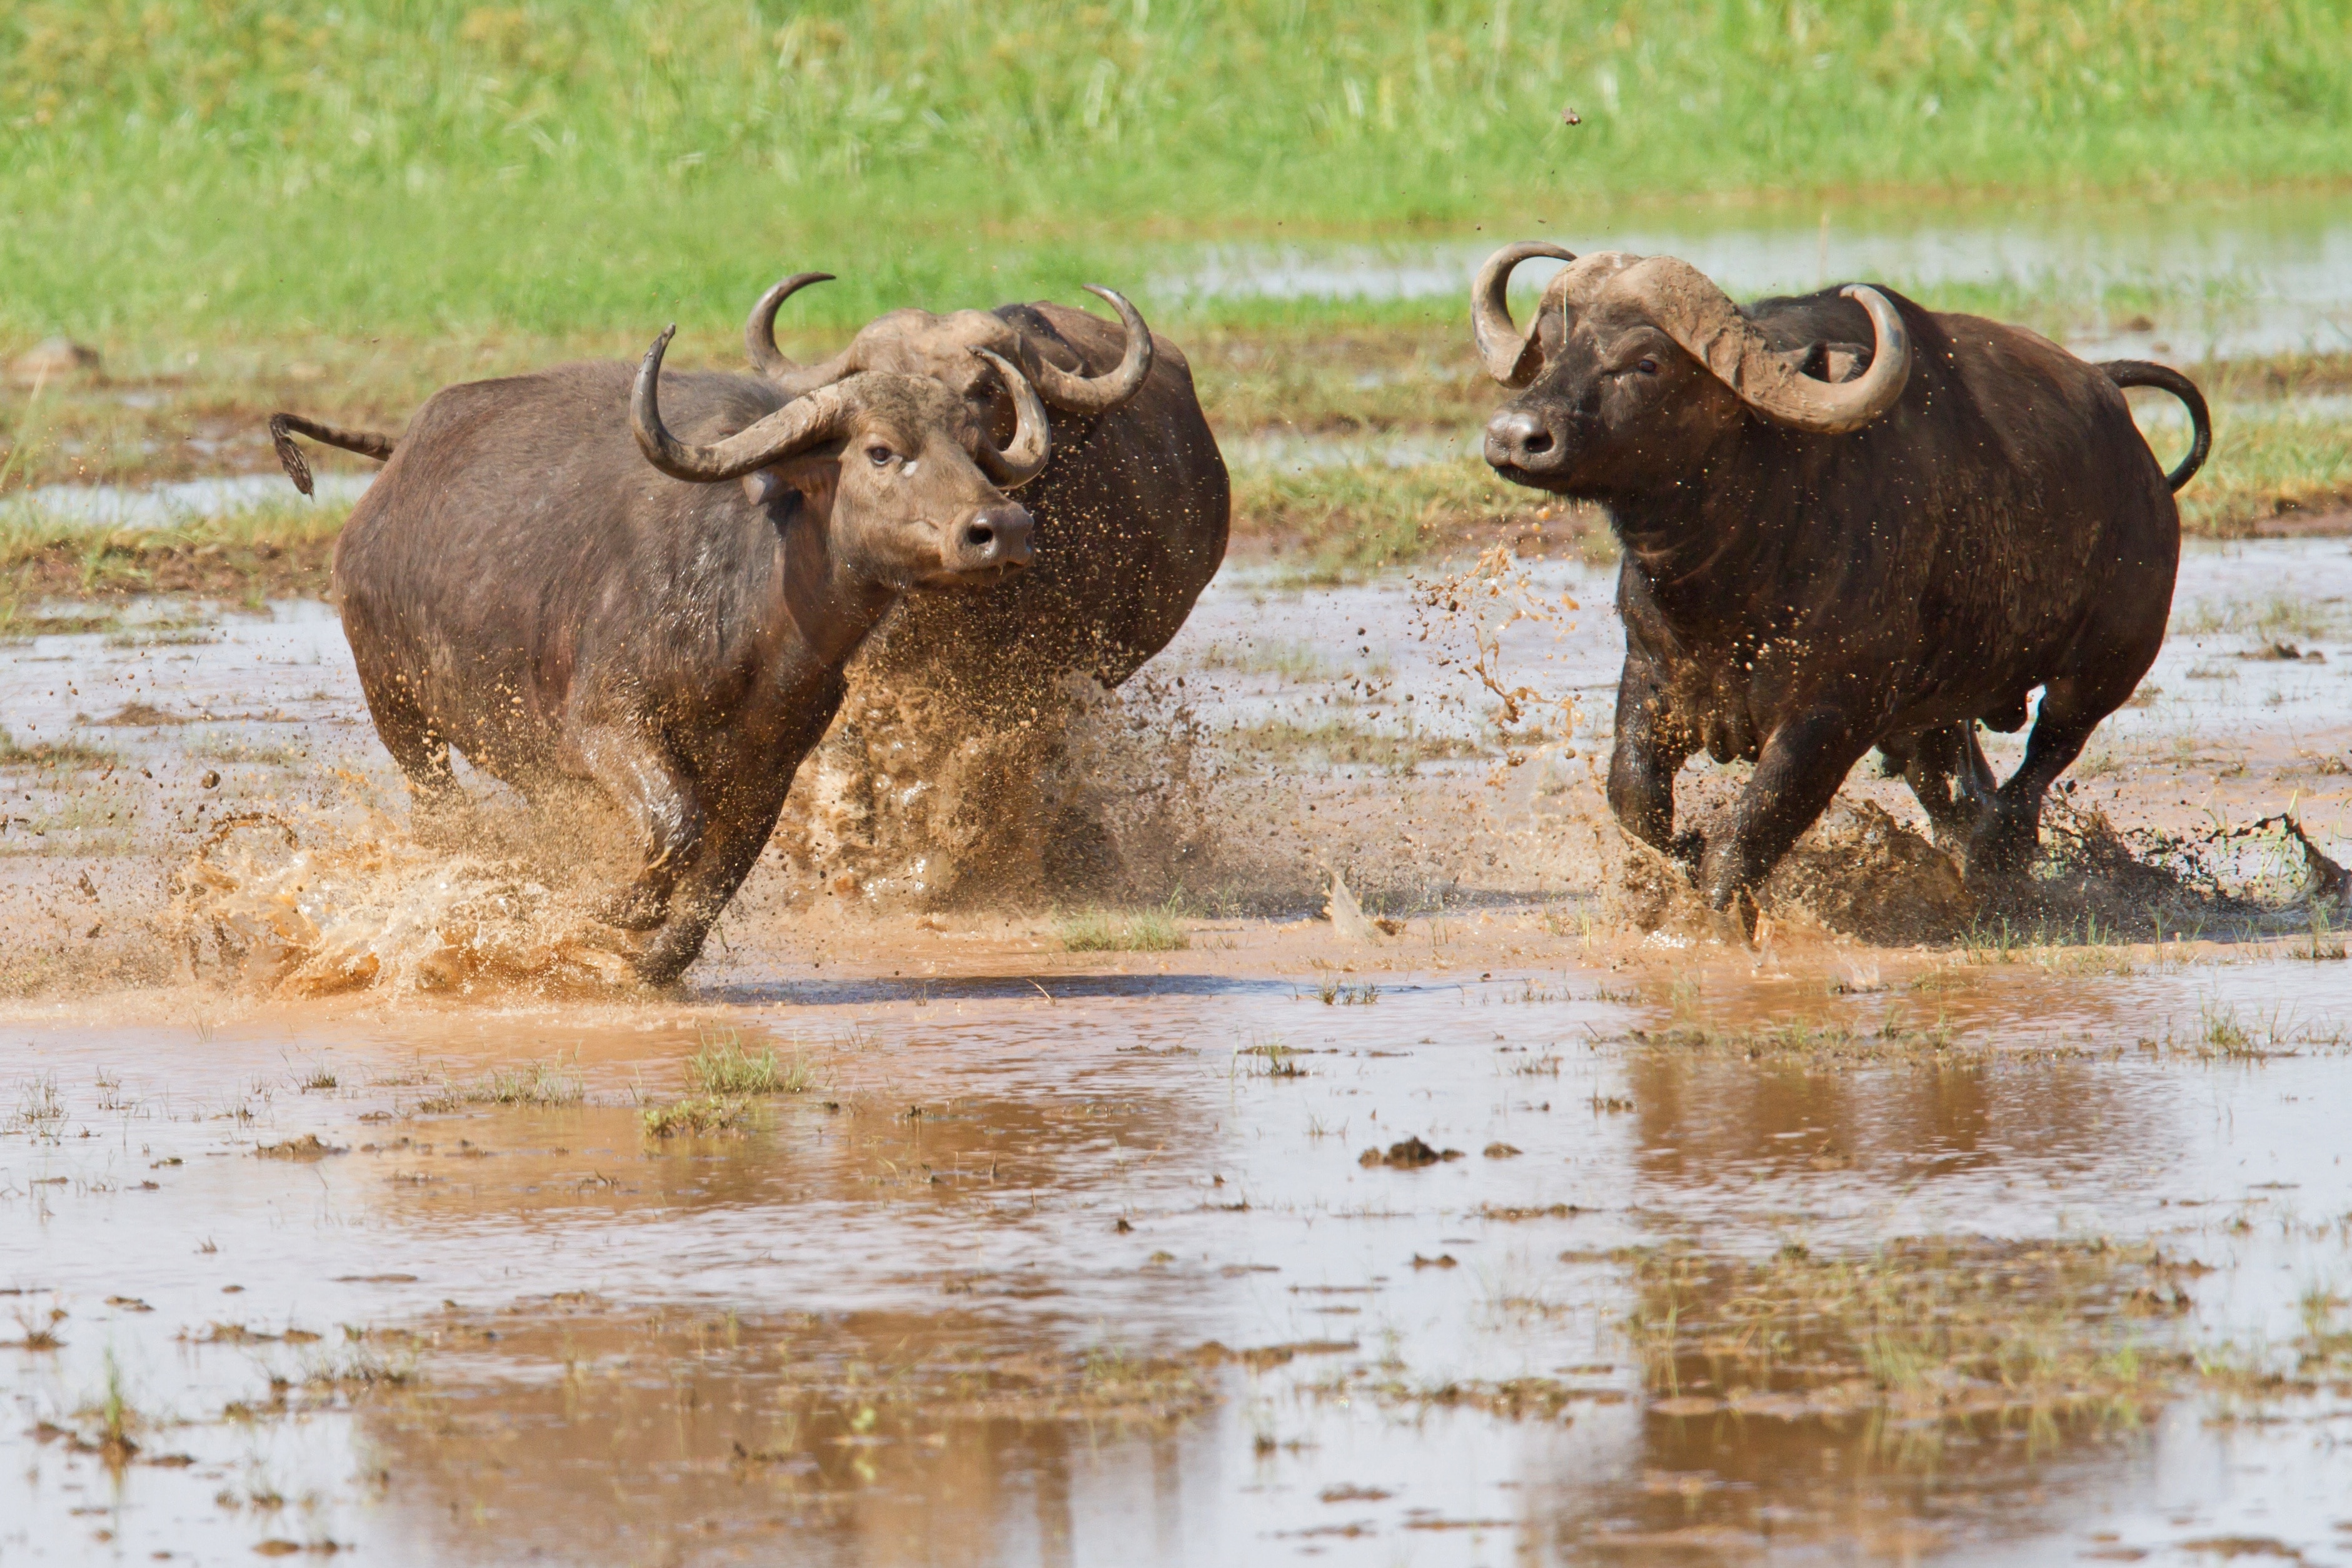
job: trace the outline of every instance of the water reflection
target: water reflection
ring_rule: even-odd
[[[1696,1552],[1907,1554],[2088,1545],[2101,1510],[2141,1536],[2191,1539],[2237,1505],[2200,1482],[2168,1513],[2145,1501],[2151,1468],[2213,1453],[2181,1351],[2295,1341],[2303,1287],[2346,1259],[2336,1215],[2352,1205],[2328,1117],[2344,1058],[2318,1048],[2252,1065],[2161,1044],[2170,1021],[2277,996],[2326,1015],[2309,964],[2159,965],[2089,975],[1883,953],[1878,991],[1833,947],[1773,975],[1725,954],[1618,974],[1494,963],[1494,981],[1389,988],[1350,1007],[1272,986],[1002,995],[992,981],[931,1000],[841,991],[762,1007],[284,1012],[210,1039],[37,1026],[26,1046],[64,1105],[8,1132],[0,1275],[67,1310],[61,1350],[0,1362],[20,1418],[0,1436],[0,1509],[65,1542],[103,1527],[129,1551],[333,1540],[400,1561],[947,1562],[1551,1560]],[[811,1088],[761,1102],[740,1137],[647,1141],[640,1105],[671,1100],[714,1019],[808,1066]],[[75,1436],[99,1421],[110,1356],[153,1423],[138,1441],[191,1464],[108,1473]],[[582,1105],[469,1099],[503,1065],[553,1058],[582,1085]],[[2302,1545],[2326,1533],[2301,1471],[2283,1464],[2267,1531]],[[1454,1160],[1362,1163],[1411,1138]],[[974,973],[1018,974],[1012,952],[974,951]]]

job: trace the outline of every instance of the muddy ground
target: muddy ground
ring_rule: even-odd
[[[2352,545],[2315,537],[2191,548],[2164,658],[2073,773],[2034,898],[1979,903],[1933,848],[1901,787],[1863,771],[1776,885],[1759,948],[1726,947],[1608,824],[1597,793],[1620,638],[1602,567],[1573,549],[1329,584],[1265,564],[1229,571],[1169,653],[1117,697],[1074,693],[1048,780],[1100,853],[1056,860],[1062,833],[946,847],[918,793],[873,787],[873,752],[837,742],[810,764],[793,816],[682,992],[634,994],[495,789],[472,839],[418,846],[326,605],[156,595],[50,605],[52,629],[1,647],[5,1062],[0,1064],[0,1561],[220,1561],[356,1550],[392,1562],[1454,1562],[1758,1558],[2352,1561],[2352,1186],[2336,1133],[2352,1035],[2342,908],[2276,819],[2291,812],[2324,855],[2352,859]],[[1696,766],[1682,798],[1703,815],[1738,773]]]

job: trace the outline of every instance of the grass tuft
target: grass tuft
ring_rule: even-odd
[[[747,1051],[737,1030],[707,1033],[700,1047],[686,1065],[689,1083],[710,1099],[801,1093],[814,1086],[814,1070],[805,1057],[795,1056],[787,1061],[780,1058],[772,1047],[762,1047],[756,1054]]]
[[[682,1136],[709,1136],[740,1131],[746,1118],[749,1107],[742,1100],[707,1095],[665,1105],[646,1107],[642,1113],[643,1132],[649,1138],[664,1140]]]
[[[1099,910],[1080,912],[1061,919],[1056,929],[1066,952],[1170,952],[1188,949],[1190,939],[1171,910],[1151,909],[1127,914],[1115,914]]]
[[[64,771],[87,771],[116,766],[120,760],[116,753],[73,741],[37,742],[28,746],[21,743],[5,729],[0,729],[0,766]]]
[[[494,1068],[468,1085],[445,1081],[440,1092],[420,1103],[416,1109],[430,1113],[446,1112],[469,1104],[492,1104],[503,1106],[562,1107],[580,1105],[585,1099],[585,1083],[578,1072],[557,1062],[533,1061],[520,1065]]]

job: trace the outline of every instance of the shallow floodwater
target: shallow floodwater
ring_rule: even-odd
[[[1868,1032],[1920,1003],[1916,988],[1826,1000],[1815,981],[1697,969],[1699,1001],[1599,969],[1381,981],[1376,1000],[1327,1005],[1307,983],[1210,974],[1088,983],[989,956],[916,997],[901,985],[803,985],[764,1004],[573,1017],[545,1011],[252,1017],[233,1027],[14,1026],[19,1094],[56,1094],[0,1146],[8,1208],[0,1257],[21,1320],[63,1342],[8,1352],[5,1550],[20,1561],[240,1558],[263,1542],[353,1546],[386,1561],[1155,1562],[1572,1560],[1672,1547],[1746,1554],[2068,1557],[2232,1539],[2321,1562],[2347,1555],[2342,1458],[2352,1406],[2324,1390],[2262,1405],[2185,1388],[2116,1410],[1779,1409],[1695,1377],[1671,1389],[1636,1327],[1645,1248],[1733,1266],[1786,1249],[1871,1260],[1923,1237],[1965,1250],[2154,1244],[2189,1288],[2176,1314],[2079,1327],[2154,1356],[2184,1343],[2270,1365],[2305,1331],[2303,1298],[2344,1280],[2352,1187],[2334,1130],[2346,1071],[2342,981],[2312,964],[2175,963],[2102,980],[2011,968],[1944,973],[1934,1005],[1972,1054],[1831,1066],[1633,1038],[1669,1017],[1805,1018]],[[664,1095],[718,1021],[808,1063],[814,1086],[767,1103],[739,1136],[662,1145],[641,1137],[632,1093]],[[560,1062],[585,1094],[578,1106],[448,1105],[449,1089],[526,1061]],[[2296,1018],[2272,1055],[2211,1061],[2180,1048],[2219,1008]],[[110,1386],[132,1411],[124,1463],[90,1450]],[[1403,1170],[1359,1161],[1410,1136],[1461,1155]]]
[[[1551,237],[1579,253],[1608,249],[1684,257],[1738,297],[1812,289],[1847,278],[1887,282],[1930,301],[1960,286],[2073,313],[2067,342],[2089,357],[2168,355],[2192,359],[2352,350],[2352,202],[2338,193],[2213,199],[1941,209],[1842,205],[1820,211],[1638,210],[1619,217],[1515,232],[1391,244],[1206,245],[1164,265],[1150,285],[1153,298],[1245,299],[1463,300],[1479,262],[1505,239]],[[1534,260],[1519,269],[1527,288],[1538,288],[1554,264]]]
[[[2352,1562],[2352,1185],[2336,1126],[2352,1080],[2352,982],[2319,910],[2297,941],[2011,942],[1891,950],[1801,927],[1749,954],[1673,931],[1613,931],[1590,886],[1539,899],[1465,851],[1444,899],[1405,910],[1386,936],[1307,918],[1189,913],[1181,950],[1068,952],[1050,916],[734,913],[680,997],[354,994],[292,1003],[214,978],[9,1002],[0,1026],[0,1562],[218,1561],[350,1547],[388,1563],[1494,1563],[1715,1557]],[[247,616],[140,605],[116,624],[0,647],[0,702],[18,745],[89,748],[79,771],[14,763],[0,864],[19,923],[91,953],[154,911],[160,878],[224,812],[400,806],[331,611],[297,603]],[[1491,743],[1490,691],[1462,674],[1465,629],[1402,580],[1309,587],[1268,571],[1221,578],[1159,668],[1209,736],[1286,734],[1327,822],[1422,792],[1466,798],[1528,841],[1585,831],[1622,645],[1604,567],[1528,561],[1498,670],[1579,710],[1513,762]],[[2164,658],[2077,769],[2076,796],[2129,827],[2246,824],[2291,807],[2342,858],[2352,731],[2352,544],[2294,539],[2189,549]],[[707,1101],[688,1058],[773,1049],[776,1091]],[[717,1124],[665,1138],[646,1123],[684,1103]],[[1864,768],[1850,793],[1916,815]],[[2247,866],[2291,900],[2300,866]]]

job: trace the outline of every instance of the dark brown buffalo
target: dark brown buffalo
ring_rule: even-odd
[[[1023,498],[1036,521],[1032,569],[1000,594],[909,605],[890,631],[895,664],[919,663],[967,688],[1009,679],[1026,689],[1071,670],[1087,670],[1109,686],[1123,680],[1172,639],[1224,557],[1230,518],[1229,478],[1180,350],[1150,331],[1132,305],[1112,290],[1090,289],[1118,312],[1118,324],[1050,301],[939,314],[908,308],[875,319],[828,361],[799,367],[777,351],[772,329],[777,309],[797,290],[829,276],[808,272],[778,282],[756,305],[745,327],[746,349],[756,370],[795,396],[858,372],[886,371],[933,378],[964,399],[1000,438],[1013,427],[1013,405],[997,363],[1011,363],[1034,385],[1048,414],[1052,457]]]
[[[1749,892],[1829,804],[1852,766],[1874,746],[1906,779],[1975,884],[2016,873],[2035,854],[2042,795],[2103,718],[2126,700],[2157,655],[2167,627],[2179,548],[2176,491],[2200,466],[2210,442],[2206,408],[2193,384],[2160,365],[2086,363],[2031,331],[1970,316],[1932,312],[1889,292],[1858,285],[1739,308],[1685,262],[1517,244],[1490,258],[1473,289],[1474,330],[1490,374],[1520,391],[1486,425],[1486,459],[1511,481],[1601,504],[1624,550],[1617,598],[1627,633],[1608,796],[1627,829],[1692,866],[1709,905],[1753,919]],[[1697,749],[1756,764],[1734,807],[1710,837],[1674,830],[1673,779]],[[2136,427],[2120,387],[2159,386],[2188,405],[2196,428],[2193,452],[2168,477]],[[1532,329],[1521,335],[1504,304],[1511,268],[1535,255],[1571,262],[1546,289]],[[1975,724],[2020,729],[2034,689],[2042,691],[2022,764],[1997,787],[1975,739]]]
[[[1179,348],[1153,333],[1123,298],[1095,289],[1118,314],[1117,322],[1047,302],[940,313],[902,309],[874,320],[830,359],[803,368],[776,352],[772,328],[777,307],[822,274],[803,274],[778,283],[754,308],[744,332],[753,366],[791,392],[877,368],[929,376],[950,387],[1001,434],[1013,416],[1002,376],[972,352],[986,347],[1034,381],[1052,424],[1052,458],[1024,497],[1036,521],[1034,561],[1022,579],[988,596],[908,598],[854,664],[842,717],[817,753],[782,846],[787,858],[824,885],[928,904],[1065,892],[1108,896],[1157,869],[1139,869],[1119,841],[1119,819],[1135,803],[1078,760],[1065,739],[1088,684],[1115,688],[1169,642],[1223,561],[1229,527],[1229,479]]]
[[[930,377],[868,370],[791,395],[763,379],[719,374],[661,374],[666,331],[636,371],[608,362],[450,387],[430,399],[396,442],[279,415],[271,425],[289,473],[307,493],[309,477],[289,430],[390,460],[341,535],[334,573],[343,622],[378,732],[428,808],[453,795],[450,749],[537,800],[570,783],[599,789],[625,811],[643,840],[636,873],[597,906],[601,919],[646,936],[635,963],[646,981],[665,984],[685,971],[768,839],[799,763],[824,731],[844,695],[843,666],[908,589],[969,589],[1002,582],[1030,560],[1031,515],[1003,492],[1035,477],[1048,456],[1045,414],[1019,370],[999,362],[1015,414],[1001,449],[966,403]]]

